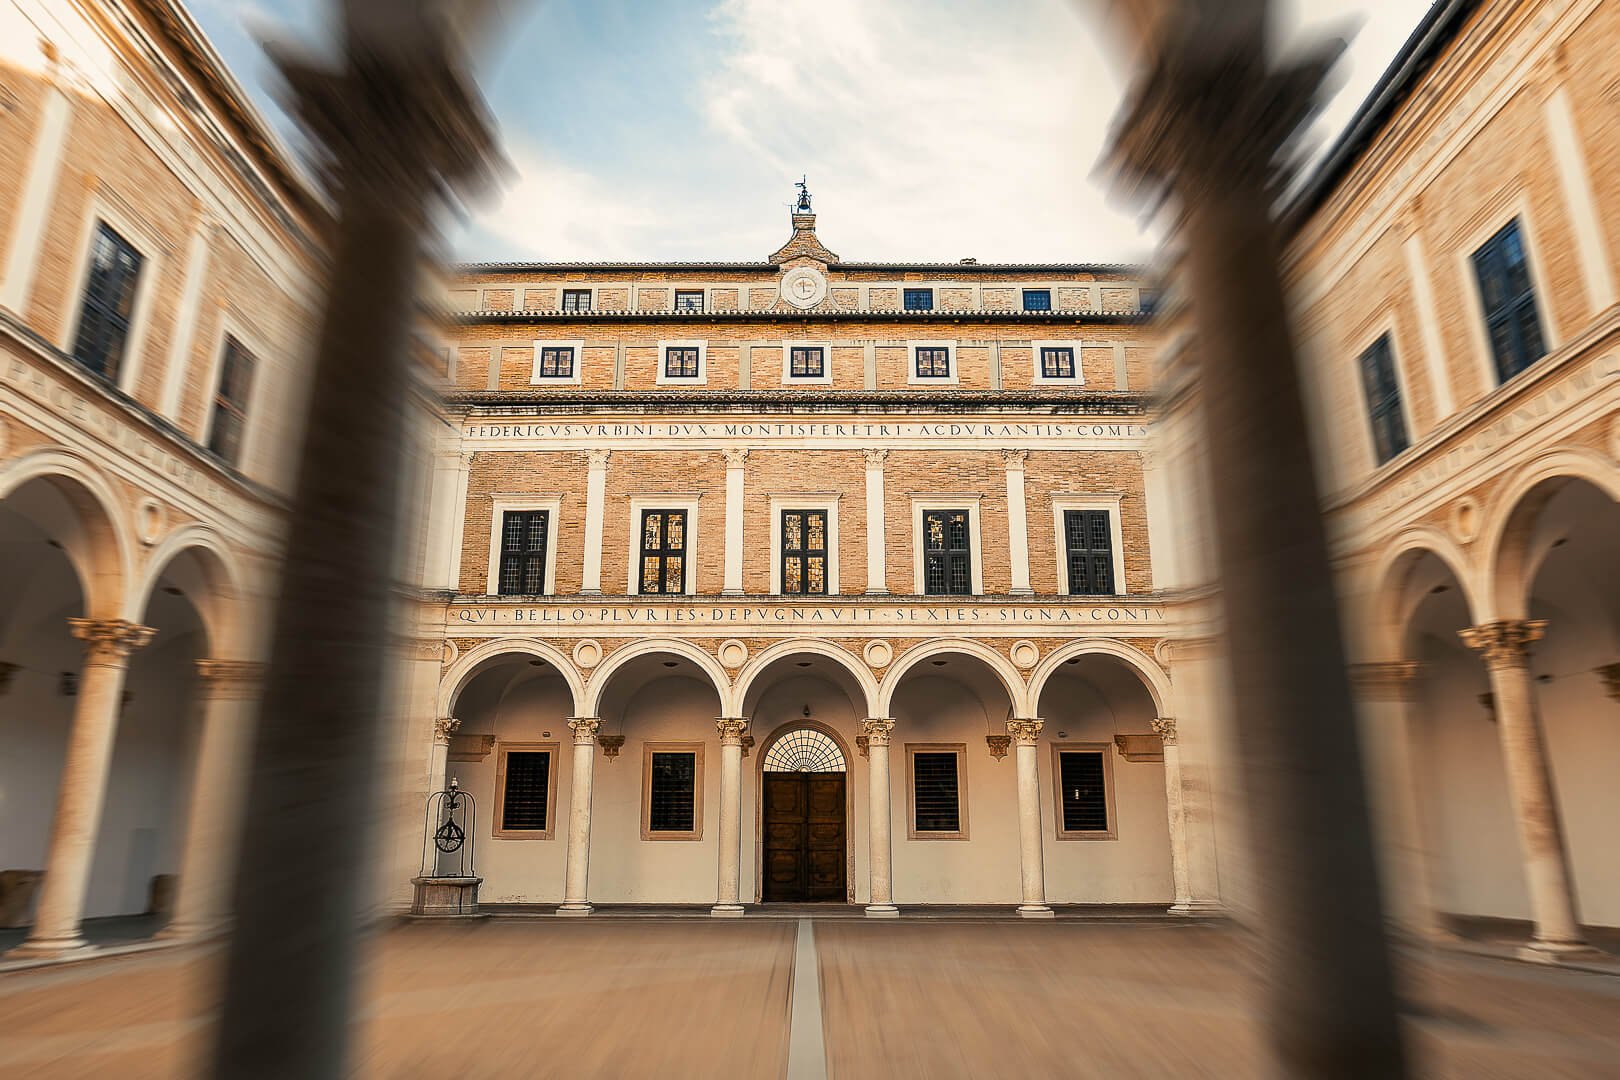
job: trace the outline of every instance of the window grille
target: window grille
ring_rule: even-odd
[[[790,377],[821,378],[825,372],[823,347],[793,347],[790,352]]]
[[[562,310],[566,312],[591,311],[591,291],[587,289],[564,289],[562,295]]]
[[[948,511],[925,511],[923,515],[924,579],[925,593],[931,595],[971,595],[971,556],[969,536],[969,513],[964,510]]]
[[[1023,307],[1025,311],[1051,311],[1051,295],[1050,290],[1035,290],[1025,289],[1023,293]]]
[[[903,293],[903,305],[905,310],[912,311],[928,311],[933,309],[933,290],[929,288],[906,288]]]
[[[132,319],[137,283],[144,259],[120,234],[102,221],[93,240],[90,262],[73,356],[78,363],[109,380],[116,380]]]
[[[1485,310],[1487,327],[1499,380],[1506,381],[1542,357],[1545,353],[1533,283],[1516,218],[1484,244],[1472,257]]]
[[[677,290],[675,294],[675,310],[680,311],[696,311],[700,312],[704,310],[704,292],[700,290]]]
[[[540,373],[542,377],[572,378],[574,368],[574,348],[570,347],[543,347],[541,353]]]
[[[828,516],[826,511],[783,510],[782,518],[782,593],[797,595],[825,595],[827,591]]]
[[[545,591],[545,571],[549,526],[549,512],[545,510],[530,511],[508,511],[504,513],[498,587],[498,595],[542,595]]]
[[[695,347],[668,347],[665,354],[666,378],[696,378],[699,374],[699,350]]]
[[[920,378],[948,378],[950,374],[949,365],[949,349],[942,347],[917,347],[916,352],[916,375]]]
[[[763,759],[763,770],[769,772],[844,772],[846,768],[845,759],[836,742],[824,732],[808,728],[791,731],[774,742]]]
[[[213,420],[209,440],[209,449],[232,466],[239,465],[247,404],[255,367],[255,358],[233,337],[227,336],[215,400]]]
[[[1109,828],[1107,798],[1102,751],[1062,751],[1059,755],[1060,762],[1062,830],[1066,832],[1106,832]]]
[[[1389,335],[1385,334],[1361,355],[1359,362],[1373,436],[1375,453],[1380,465],[1397,455],[1409,445],[1404,418],[1402,414],[1399,384],[1396,379]]]
[[[1047,379],[1070,378],[1075,377],[1074,353],[1072,348],[1041,348],[1042,376]]]
[[[958,755],[955,751],[915,751],[912,756],[914,832],[956,833],[961,831]]]
[[[653,832],[676,832],[687,833],[695,831],[696,755],[688,751],[654,751],[652,755],[648,796],[648,831]]]
[[[685,510],[645,510],[642,515],[641,532],[641,574],[639,591],[644,594],[680,594],[685,592],[685,567],[687,516]]]
[[[1066,510],[1063,516],[1070,595],[1113,595],[1116,590],[1113,575],[1112,535],[1108,511],[1094,510]]]
[[[547,817],[551,756],[550,751],[511,751],[506,754],[500,828],[504,830],[546,830],[548,826]]]

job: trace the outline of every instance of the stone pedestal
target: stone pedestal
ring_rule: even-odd
[[[478,917],[478,891],[483,879],[479,877],[437,877],[424,876],[411,879],[415,889],[411,915],[421,917]]]

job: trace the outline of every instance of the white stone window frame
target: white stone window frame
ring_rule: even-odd
[[[144,361],[143,350],[155,310],[154,291],[167,266],[169,249],[134,210],[126,208],[106,191],[98,191],[89,201],[80,224],[77,251],[68,284],[66,334],[60,345],[63,352],[72,357],[82,321],[92,247],[99,225],[104,223],[135,248],[143,261],[132,306],[132,314],[115,384],[124,394],[134,395]],[[199,305],[198,318],[204,305]]]
[[[485,596],[498,596],[501,545],[505,514],[510,511],[548,511],[547,542],[542,595],[554,595],[557,546],[556,540],[560,516],[561,494],[536,494],[496,493],[491,496],[492,508]]]
[[[227,338],[234,338],[252,356],[254,368],[248,401],[244,407],[245,414],[239,458],[233,467],[240,472],[246,472],[255,446],[255,436],[262,424],[266,405],[265,386],[268,381],[271,352],[268,340],[258,331],[247,324],[230,304],[220,308],[221,315],[207,360],[208,372],[204,382],[205,392],[203,413],[197,436],[197,445],[207,449],[212,437],[220,382]]]
[[[782,360],[782,381],[784,385],[829,385],[833,384],[832,363],[832,342],[824,340],[785,339],[783,343]],[[823,374],[819,376],[796,376],[791,373],[791,356],[793,348],[818,348],[822,350],[823,360]]]
[[[643,743],[643,760],[640,819],[640,837],[643,842],[682,842],[702,840],[704,828],[704,785],[705,743],[698,741],[648,741]],[[650,796],[653,756],[657,752],[693,753],[694,757],[693,830],[689,831],[652,830],[650,826],[651,800]]]
[[[1052,763],[1051,767],[1053,803],[1052,812],[1056,839],[1063,841],[1117,841],[1119,836],[1116,797],[1113,770],[1114,744],[1106,742],[1083,742],[1053,741],[1052,746]],[[1064,828],[1062,792],[1061,755],[1065,752],[1100,752],[1102,762],[1105,805],[1109,828],[1105,830],[1068,830]]]
[[[959,371],[957,353],[957,339],[908,339],[907,344],[907,383],[912,386],[953,386],[959,384]],[[921,348],[946,348],[948,375],[944,377],[920,377],[917,373],[917,349]]]
[[[828,544],[827,551],[827,596],[839,595],[838,507],[841,495],[837,493],[781,493],[768,495],[768,504],[771,517],[771,532],[770,549],[772,554],[770,591],[773,596],[784,596],[782,580],[782,512],[796,510],[825,511],[827,515]],[[817,594],[790,594],[796,599],[814,600]]]
[[[559,759],[558,742],[497,742],[497,758],[494,793],[491,837],[499,839],[534,840],[554,840],[556,828],[556,805]],[[546,829],[506,829],[501,826],[504,811],[505,783],[508,755],[513,752],[544,752],[550,755],[547,773],[546,812]]]
[[[1537,228],[1531,208],[1528,189],[1521,186],[1511,194],[1502,197],[1465,232],[1460,234],[1454,250],[1454,265],[1462,276],[1462,293],[1468,316],[1469,333],[1486,396],[1507,383],[1500,381],[1489,337],[1486,311],[1473,260],[1475,252],[1516,218],[1528,261],[1528,268],[1536,298],[1536,309],[1543,336],[1543,357],[1554,353],[1562,339],[1556,323],[1551,302],[1554,295],[1543,272],[1544,262]],[[1533,361],[1516,379],[1535,368],[1538,362]]]
[[[935,742],[909,743],[905,745],[906,790],[907,808],[906,815],[907,839],[917,841],[970,841],[966,743]],[[957,757],[957,793],[959,829],[954,831],[919,831],[916,827],[915,756],[918,751],[926,753],[955,753]]]
[[[1069,340],[1031,340],[1032,366],[1032,384],[1037,385],[1051,385],[1076,387],[1085,385],[1082,362],[1083,342],[1077,338]],[[1046,376],[1043,369],[1042,348],[1059,348],[1072,350],[1073,357],[1074,375],[1070,377]]]
[[[934,495],[911,494],[912,539],[914,571],[913,594],[921,597],[925,595],[924,521],[925,511],[944,510],[965,510],[969,516],[970,570],[971,595],[979,596],[984,594],[983,577],[984,554],[980,521],[981,494],[942,493]],[[934,594],[947,603],[952,596],[963,594]]]
[[[591,312],[598,312],[598,291],[599,287],[585,284],[570,283],[556,285],[556,311],[561,314],[571,314],[575,312],[565,311],[564,306],[564,292],[585,292],[589,294],[589,307],[583,310]]]
[[[1089,494],[1054,494],[1051,498],[1053,514],[1057,576],[1063,595],[1072,596],[1069,574],[1064,516],[1066,511],[1098,510],[1108,512],[1112,547],[1112,572],[1115,589],[1111,596],[1127,596],[1121,517],[1122,494],[1116,493],[1093,493]]]
[[[707,367],[706,363],[707,341],[694,339],[690,340],[660,339],[657,343],[657,354],[656,385],[707,385]],[[698,370],[696,376],[667,376],[667,351],[672,348],[697,348]]]
[[[585,345],[584,339],[534,339],[533,346],[531,385],[582,385],[583,350]],[[572,374],[568,376],[549,376],[541,374],[541,357],[543,348],[565,348],[573,348],[574,361],[571,368]]]
[[[1356,398],[1361,404],[1360,443],[1364,446],[1368,468],[1375,471],[1402,458],[1405,451],[1396,454],[1381,465],[1377,460],[1376,444],[1371,425],[1371,402],[1367,400],[1365,378],[1361,368],[1361,360],[1381,337],[1389,336],[1392,366],[1397,380],[1401,414],[1406,430],[1408,450],[1417,444],[1419,435],[1412,409],[1410,390],[1412,384],[1405,367],[1405,360],[1409,355],[1406,343],[1399,332],[1393,304],[1390,304],[1376,321],[1351,340],[1358,343],[1349,352]]]
[[[686,512],[686,540],[683,571],[683,592],[679,595],[696,596],[696,545],[698,530],[700,493],[644,493],[630,495],[629,503],[626,595],[630,597],[653,596],[669,596],[674,594],[640,594],[639,589],[642,543],[641,530],[642,512],[648,510],[681,510]]]

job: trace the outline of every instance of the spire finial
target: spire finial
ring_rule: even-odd
[[[799,191],[795,206],[795,213],[812,213],[811,196],[807,187],[807,179],[805,175],[801,175],[801,180],[795,184]]]

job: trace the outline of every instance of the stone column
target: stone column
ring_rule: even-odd
[[[460,719],[452,717],[443,717],[434,719],[434,734],[429,757],[426,795],[429,800],[435,793],[444,791],[448,782],[447,771],[449,742],[453,734],[460,728]],[[436,876],[438,867],[438,849],[432,834],[438,823],[427,821],[425,805],[421,821],[424,827],[424,852],[421,872],[428,876]]]
[[[1546,620],[1504,619],[1459,631],[1464,644],[1482,653],[1489,673],[1508,781],[1535,924],[1533,942],[1523,953],[1528,959],[1547,959],[1558,954],[1586,951],[1580,930],[1566,857],[1559,812],[1539,718],[1535,713],[1529,664],[1529,644],[1543,636]]]
[[[1022,902],[1016,910],[1022,917],[1051,918],[1054,913],[1046,902],[1044,892],[1044,857],[1038,774],[1038,738],[1043,725],[1042,719],[1008,719],[1007,729],[1015,745],[1022,890]]]
[[[888,449],[868,449],[863,451],[865,459],[867,538],[867,595],[887,595],[886,574],[884,463],[888,453]]]
[[[710,915],[722,917],[736,917],[742,915],[744,910],[740,900],[740,796],[743,741],[748,725],[747,718],[716,718],[721,743],[721,783],[717,899]]]
[[[890,719],[872,718],[861,721],[862,735],[868,740],[869,774],[869,850],[870,894],[865,913],[868,917],[898,917],[898,908],[892,903],[891,826],[889,757],[890,738],[895,722]]]
[[[229,914],[228,893],[234,862],[251,730],[262,680],[263,664],[245,661],[203,659],[196,661],[203,703],[201,730],[183,844],[173,918],[161,935],[169,938],[192,939],[208,937],[224,928]]]
[[[1010,561],[1011,567],[1011,594],[1031,595],[1027,529],[1024,467],[1028,454],[1028,449],[1004,449],[1002,452],[1006,470]]]
[[[590,914],[593,909],[588,900],[588,876],[591,806],[594,758],[597,734],[602,720],[595,717],[575,717],[566,721],[574,734],[574,753],[564,900],[556,914],[564,916],[582,916]]]
[[[725,536],[723,595],[742,595],[744,591],[742,578],[743,538],[743,518],[745,463],[749,452],[747,448],[728,448],[722,451],[727,465],[726,479]]]
[[[601,595],[601,566],[604,526],[606,473],[611,450],[587,450],[586,454],[589,465],[587,477],[586,508],[582,594]]]
[[[1153,731],[1161,737],[1172,867],[1174,902],[1169,911],[1174,914],[1183,915],[1194,912],[1188,860],[1187,821],[1180,753],[1175,719],[1167,717],[1157,717],[1150,721]]]
[[[72,633],[86,643],[86,656],[76,698],[74,717],[60,779],[37,915],[30,936],[12,955],[56,956],[88,946],[79,929],[97,831],[100,822],[128,660],[132,651],[148,642],[157,631],[122,619],[104,620],[69,618]]]

